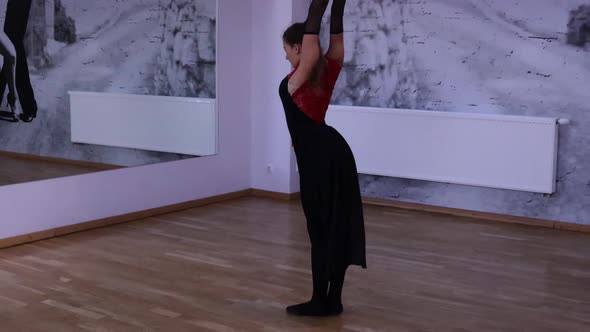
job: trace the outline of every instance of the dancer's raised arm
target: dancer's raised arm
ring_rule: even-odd
[[[334,0],[331,8],[330,25],[330,42],[329,47],[326,53],[326,57],[334,60],[342,66],[344,59],[344,42],[343,33],[344,35],[343,21],[344,11],[346,0]]]
[[[307,80],[309,79],[315,66],[319,60],[321,55],[321,51],[319,39],[319,33],[320,31],[322,18],[329,3],[329,0],[312,0],[312,1],[309,7],[308,14],[305,24],[305,32],[302,43],[301,52],[301,58],[299,66],[289,81],[288,87],[289,93],[293,93],[298,88]]]

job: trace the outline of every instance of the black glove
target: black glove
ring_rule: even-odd
[[[344,10],[346,0],[334,0],[331,9],[331,15],[330,30],[331,34],[338,34],[344,32],[343,26],[343,22]]]
[[[320,30],[321,26],[321,21],[330,0],[312,0],[308,11],[308,15],[305,24],[305,34],[314,34],[319,35]]]

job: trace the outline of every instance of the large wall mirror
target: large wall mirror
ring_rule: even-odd
[[[216,55],[217,35],[217,0],[0,0],[0,36],[2,56],[2,72],[0,82],[0,185],[32,181],[104,170],[214,155],[217,151]]]

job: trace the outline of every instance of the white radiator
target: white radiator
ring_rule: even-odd
[[[85,92],[70,91],[71,133],[71,142],[76,143],[82,143],[165,152],[176,153],[199,156],[214,155],[217,151],[217,120],[216,99],[210,99],[141,95]]]
[[[551,118],[428,111],[389,109],[331,105],[327,113],[326,122],[337,129],[349,143],[355,155],[359,173],[449,183],[544,193],[551,193],[555,191],[559,123],[568,123],[568,121]]]

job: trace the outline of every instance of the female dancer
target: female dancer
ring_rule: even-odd
[[[22,112],[18,117],[24,122],[30,122],[37,116],[37,105],[30,79],[26,52],[24,42],[26,32],[32,3],[32,0],[8,0],[6,10],[6,15],[4,27],[4,31],[14,46],[16,53],[16,77],[15,81]],[[6,82],[4,76],[0,76],[0,100],[4,93],[6,83],[8,83],[10,88],[10,82]],[[5,64],[2,69],[3,72],[8,71],[7,67]],[[11,102],[10,93],[8,99],[9,105]]]
[[[338,315],[343,311],[341,295],[346,270],[349,265],[358,265],[366,269],[364,218],[355,159],[347,142],[335,129],[325,123],[324,118],[338,77],[344,61],[343,22],[345,0],[334,0],[331,10],[330,29],[330,44],[326,54],[322,56],[319,40],[321,21],[330,0],[312,0],[305,23],[295,23],[284,32],[283,41],[287,59],[295,69],[281,81],[279,90],[299,169],[301,198],[311,245],[311,259],[313,286],[313,294],[309,301],[287,307],[287,312],[295,315],[318,316]]]

